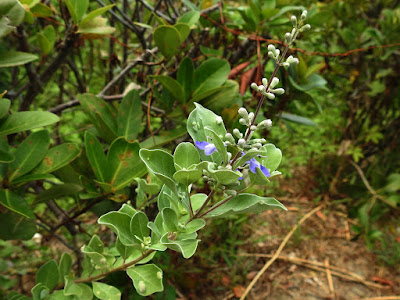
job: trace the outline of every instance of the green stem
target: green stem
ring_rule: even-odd
[[[116,268],[112,269],[108,271],[95,276],[90,277],[86,278],[80,279],[75,280],[74,283],[82,283],[95,281],[104,277],[110,274],[115,272],[124,270],[134,265],[151,254],[152,253],[156,251],[154,250],[150,250],[148,251],[143,253],[141,256],[134,260],[128,263],[123,264],[120,266]]]
[[[213,196],[215,192],[215,189],[211,191],[201,207],[200,207],[194,215],[190,217],[188,221],[187,220],[186,225],[192,221],[193,220],[197,218],[198,218],[202,211],[206,206],[209,202]]]

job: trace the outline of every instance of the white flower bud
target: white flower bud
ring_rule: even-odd
[[[256,126],[252,125],[250,128],[251,131],[254,131],[258,128]]]
[[[271,100],[275,99],[275,95],[272,93],[266,93],[266,97]]]
[[[268,84],[268,80],[266,78],[262,78],[262,84],[265,86],[269,85]]]
[[[239,108],[238,112],[241,117],[245,119],[248,119],[248,114],[247,110],[243,107],[242,107],[240,108]]]
[[[231,160],[232,156],[232,153],[228,152],[227,151],[228,160]]]
[[[257,84],[253,82],[250,86],[251,86],[252,89],[258,91],[258,85]]]
[[[277,95],[281,95],[284,94],[285,90],[282,88],[277,88],[279,89],[275,89],[271,91]]]
[[[251,112],[249,114],[249,122],[252,122],[254,118],[254,114],[255,113]]]
[[[258,149],[262,147],[262,144],[260,143],[255,143],[251,146],[257,148]]]
[[[243,135],[239,130],[240,129],[235,128],[234,130],[233,128],[233,133],[236,137],[240,139],[241,137],[242,139]]]
[[[307,10],[304,10],[301,15],[301,20],[304,21],[307,17]]]
[[[270,87],[272,90],[279,82],[279,78],[275,77],[274,77],[271,82]]]
[[[223,122],[222,118],[219,116],[217,116],[216,119],[216,123],[217,125],[221,125]]]
[[[268,51],[275,52],[276,49],[274,45],[273,44],[269,44],[268,47]]]
[[[275,56],[277,59],[279,57],[280,51],[279,49],[276,49]]]
[[[226,190],[225,193],[229,196],[236,196],[237,192],[238,191],[232,190]]]
[[[247,123],[245,119],[241,118],[239,120],[239,124],[244,125],[248,124]]]
[[[271,58],[275,59],[275,57],[273,53],[274,52],[268,51],[268,52],[268,56]]]
[[[225,139],[230,142],[235,143],[235,141],[231,133],[226,133],[225,138]]]
[[[272,121],[269,119],[265,120],[264,119],[266,126],[267,127],[271,127],[272,125]]]
[[[263,85],[259,85],[258,87],[258,91],[261,93],[265,91],[266,89],[267,88]]]
[[[291,67],[289,66],[291,65],[287,62],[283,62],[281,65],[285,68]]]
[[[291,34],[288,32],[287,32],[284,37],[287,42],[289,42],[291,38]]]
[[[300,32],[307,31],[311,29],[311,25],[309,24],[307,24],[303,26],[299,29]]]
[[[297,20],[296,16],[292,16],[291,19],[291,20],[293,27],[297,27]]]
[[[242,138],[241,137],[238,141],[238,143],[237,143],[239,147],[243,147],[241,148],[245,147],[246,143],[246,141]]]

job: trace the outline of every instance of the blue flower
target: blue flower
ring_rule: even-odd
[[[206,155],[210,155],[217,151],[217,150],[214,144],[206,142],[206,141],[201,142],[197,141],[195,143],[197,147],[201,150],[204,150],[204,152]]]
[[[252,173],[256,174],[256,169],[259,168],[266,177],[270,177],[271,175],[268,169],[262,165],[254,158],[253,158],[247,162],[249,164],[249,168]]]

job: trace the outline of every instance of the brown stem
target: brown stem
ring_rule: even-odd
[[[201,212],[206,206],[209,202],[213,196],[215,192],[215,189],[209,193],[209,194],[207,198],[203,204],[193,216],[189,218],[189,220],[185,223],[187,224],[191,222],[193,220],[202,216],[199,216]]]
[[[115,272],[124,270],[134,265],[143,259],[148,256],[156,250],[149,250],[136,259],[128,263],[123,264],[120,266],[116,268],[112,269],[108,271],[95,276],[75,280],[74,283],[80,283],[91,282],[97,280],[106,276],[110,274]]]

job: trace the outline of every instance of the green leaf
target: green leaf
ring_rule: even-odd
[[[217,150],[221,156],[223,163],[225,166],[228,162],[228,157],[227,150],[220,136],[211,128],[207,126],[204,128],[206,131],[206,132],[210,137]]]
[[[105,6],[97,9],[91,12],[81,19],[81,21],[78,26],[84,26],[90,21],[106,12],[112,8],[116,4],[110,4],[112,5]]]
[[[148,296],[154,293],[158,292],[163,291],[162,274],[162,270],[153,264],[146,264],[148,265],[137,266],[128,269],[127,272],[128,276],[132,279],[134,286],[138,293],[142,296]]]
[[[36,201],[41,202],[45,202],[50,200],[53,199],[61,198],[62,197],[76,194],[83,190],[82,186],[76,184],[70,183],[64,183],[66,184],[55,185],[48,189],[42,192],[36,197]]]
[[[202,219],[193,219],[187,226],[186,224],[185,233],[189,234],[190,233],[196,232],[202,228],[206,225],[206,222]]]
[[[162,210],[162,215],[164,222],[164,228],[169,232],[177,232],[178,228],[177,226],[178,224],[178,217],[174,210],[170,208],[167,207]]]
[[[176,148],[174,152],[174,164],[180,166],[178,167],[187,169],[192,165],[200,163],[200,156],[198,151],[195,146],[191,143],[187,142],[184,142],[179,144]]]
[[[72,263],[72,259],[71,255],[65,252],[64,252],[61,257],[59,264],[59,282],[60,280],[63,285],[64,283],[64,277],[68,275],[71,271]]]
[[[108,19],[100,17],[95,17],[95,18],[88,21],[83,24],[80,25],[78,29],[78,33],[87,34],[91,35],[93,37],[105,35],[109,35],[115,32],[116,29],[107,25],[107,23]]]
[[[128,214],[121,212],[117,212],[113,211],[106,214],[102,216],[98,219],[98,223],[105,225],[109,228],[116,233],[121,242],[122,243],[127,246],[138,244],[138,242],[131,233],[130,228],[130,224],[131,218]]]
[[[58,290],[54,292],[45,300],[76,300],[78,299],[74,296],[68,296],[64,295],[64,291],[62,290]],[[21,300],[23,300],[22,298]]]
[[[129,184],[133,181],[135,177],[139,177],[143,176],[146,172],[145,166],[142,162],[139,157],[139,153],[140,147],[137,142],[133,143],[129,143],[123,138],[119,138],[112,143],[108,152],[107,157],[109,169],[109,173],[107,175],[107,181],[112,187],[112,191],[116,191],[124,187]]]
[[[202,104],[210,109],[214,111],[222,111],[226,108],[230,107],[234,104],[237,103],[237,99],[239,94],[239,86],[237,82],[232,80],[227,80],[223,86],[217,91],[210,96],[206,97],[202,100]],[[241,101],[239,105],[242,105]],[[195,100],[198,101],[200,100]]]
[[[17,185],[23,183],[31,181],[34,181],[48,179],[55,179],[55,176],[50,174],[30,174],[20,177],[12,182],[13,185]]]
[[[92,289],[87,285],[82,283],[76,284],[75,284],[73,279],[72,276],[66,276],[65,279],[66,285],[65,283],[64,294],[66,296],[76,296],[78,300],[79,299],[91,300],[93,297]]]
[[[44,34],[39,32],[39,33],[36,34],[36,38],[38,43],[38,45],[41,51],[44,55],[47,55],[52,49],[51,43],[50,42]]]
[[[87,156],[92,169],[97,179],[102,182],[106,182],[106,178],[108,173],[108,162],[101,145],[96,137],[90,132],[86,131],[84,136],[86,153]]]
[[[15,159],[9,166],[9,174],[8,178],[10,182],[26,174],[35,168],[42,160],[45,156],[50,142],[49,134],[47,130],[43,130],[32,133],[22,142],[14,153]]]
[[[196,239],[192,239],[178,240],[173,241],[168,239],[168,234],[165,234],[162,238],[161,240],[162,244],[167,246],[168,248],[181,253],[184,258],[190,258],[196,251],[198,244],[200,240]]]
[[[0,149],[0,163],[10,163],[14,161],[15,157],[10,153],[6,151]]]
[[[53,11],[50,7],[46,5],[41,3],[38,3],[30,9],[30,13],[31,13],[36,17],[41,17],[43,18],[50,17],[53,15]]]
[[[270,172],[272,172],[276,170],[280,164],[282,159],[282,154],[281,150],[274,145],[272,144],[267,144],[260,148],[261,153],[262,152],[266,152],[266,156],[262,156],[259,160],[261,164],[262,165],[267,168]]]
[[[96,282],[92,282],[93,288],[93,292],[96,297],[101,300],[117,300],[121,299],[121,292],[115,287],[108,285],[104,283]]]
[[[172,26],[176,29],[177,29],[180,35],[180,43],[182,44],[186,39],[189,36],[190,32],[190,28],[187,24],[183,23],[177,23]]]
[[[161,25],[156,28],[153,34],[153,38],[157,46],[166,59],[170,58],[177,53],[179,48],[181,44],[181,38],[180,34],[178,30],[172,26],[166,25]]]
[[[182,103],[183,103],[185,99],[183,87],[179,84],[180,83],[171,77],[163,75],[149,75],[150,78],[153,78],[159,81],[163,86],[165,88],[172,94],[175,99]]]
[[[65,0],[69,12],[75,24],[78,24],[81,19],[86,12],[89,5],[89,0]]]
[[[41,111],[24,111],[20,112],[15,112],[0,121],[0,136],[7,135],[36,128],[48,125],[55,123],[59,121],[59,117],[53,113]]]
[[[40,283],[38,283],[31,289],[32,297],[33,295],[33,300],[41,300],[45,298],[49,295],[49,290],[44,284]]]
[[[36,227],[35,223],[31,220],[19,215],[12,213],[0,213],[0,239],[5,240],[30,240],[36,232]]]
[[[314,89],[321,89],[326,91],[330,91],[329,90],[326,86],[327,82],[323,77],[317,74],[312,74],[312,75],[308,77],[307,82],[306,84],[298,85],[291,76],[289,76],[289,80],[290,82],[297,90],[305,92]]]
[[[102,137],[110,143],[117,138],[117,134],[116,113],[113,107],[110,106],[107,102],[100,98],[92,94],[82,94],[77,96],[77,98],[88,115],[90,119],[97,129]]]
[[[197,211],[203,204],[207,198],[207,195],[202,193],[198,193],[191,196],[191,200],[193,211]]]
[[[240,172],[226,169],[222,169],[220,170],[209,170],[210,172],[210,176],[217,180],[217,181],[223,185],[229,185],[234,183],[237,182],[242,175]]]
[[[269,197],[262,197],[252,194],[239,194],[228,201],[207,214],[206,217],[225,217],[229,215],[235,214],[248,213],[256,213],[264,211],[270,209],[280,208],[281,209],[287,210],[280,202],[273,198]]]
[[[38,59],[39,57],[36,55],[29,53],[17,51],[10,51],[1,53],[0,58],[0,68],[11,67],[27,64],[28,63]]]
[[[157,149],[156,150],[140,149],[139,155],[142,160],[146,165],[149,170],[153,173],[169,188],[173,191],[176,191],[176,184],[173,178],[175,171],[173,156],[167,152],[163,150]]]
[[[17,26],[21,24],[23,21],[25,14],[25,10],[23,6],[16,0],[3,0],[1,1],[0,2],[0,17],[5,16],[10,20],[11,25]]]
[[[192,10],[184,14],[179,18],[179,22],[181,23],[185,23],[186,24],[190,27],[197,23],[200,18],[200,13],[201,12]]]
[[[5,98],[1,98],[0,101],[0,119],[8,115],[8,112],[10,108],[10,104],[11,104],[10,100],[9,100]]]
[[[3,16],[2,18],[0,15],[0,38],[2,38],[5,36],[6,36],[15,30],[15,28],[14,26],[10,26],[10,21],[7,17]]]
[[[193,88],[195,95],[220,86],[225,83],[228,78],[230,71],[230,66],[227,60],[216,58],[210,58],[205,61],[196,69],[195,74],[195,78]]]
[[[189,185],[198,181],[202,176],[202,170],[192,169],[194,170],[188,170],[184,169],[186,170],[180,170],[176,172],[173,176],[174,179],[178,182],[185,185],[185,186],[189,186]]]
[[[59,278],[59,273],[58,266],[55,260],[50,260],[41,267],[38,271],[36,275],[36,284],[41,283],[44,285],[50,290],[54,289],[57,286]]]
[[[170,130],[165,130],[160,132],[156,135],[154,137],[150,137],[144,141],[140,143],[143,149],[144,148],[152,148],[157,146],[161,146],[177,139],[185,135],[187,132],[186,128],[183,126],[178,126],[174,129]]]
[[[188,100],[190,96],[192,91],[192,87],[194,79],[194,67],[191,58],[187,57],[185,57],[181,62],[178,69],[177,76],[177,80],[183,89],[184,93],[184,103]]]
[[[296,123],[304,125],[313,126],[317,126],[317,124],[310,119],[305,117],[300,116],[284,112],[281,112],[279,116],[280,118],[286,120]]]
[[[66,143],[64,144],[58,145],[52,148],[50,148],[40,165],[34,170],[34,173],[51,173],[65,166],[71,162],[75,159],[80,155],[81,151],[77,145],[70,143]]]
[[[30,207],[24,198],[13,192],[8,189],[0,189],[0,204],[1,204],[11,210],[25,217],[34,219],[34,215]]]
[[[141,128],[141,119],[142,115],[141,104],[141,99],[139,94],[137,90],[132,90],[125,95],[120,105],[118,112],[117,121],[117,125],[118,135],[123,137],[129,142],[133,142],[136,138]]]
[[[136,236],[143,240],[144,238],[149,237],[150,233],[148,226],[147,228],[148,221],[149,223],[147,216],[142,212],[137,212],[132,218],[130,222],[130,231],[133,236]]]

